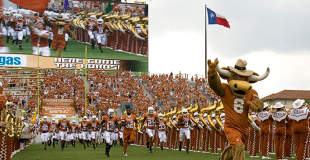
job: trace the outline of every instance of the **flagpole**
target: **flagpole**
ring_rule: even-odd
[[[207,17],[206,14],[207,10],[207,6],[205,4],[205,76],[207,76],[207,66],[208,68],[207,63],[207,59],[208,61],[207,56],[207,19],[206,21]]]

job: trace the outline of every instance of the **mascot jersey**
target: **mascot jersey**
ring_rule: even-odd
[[[228,128],[232,128],[247,135],[248,123],[248,114],[249,106],[247,102],[252,100],[253,99],[258,98],[258,96],[257,92],[253,89],[244,96],[246,97],[240,98],[234,96],[231,90],[227,84],[224,83],[222,84],[225,88],[225,94],[221,97],[224,107],[225,113],[225,127],[224,129]]]

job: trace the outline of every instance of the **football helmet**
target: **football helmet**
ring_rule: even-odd
[[[4,11],[3,14],[6,18],[9,18],[10,16],[10,12],[6,11]]]
[[[88,121],[87,120],[87,116],[84,116],[83,119],[84,122]]]
[[[53,117],[52,122],[53,123],[55,123],[55,119]]]
[[[198,112],[196,112],[192,115],[195,117],[199,115]]]
[[[43,119],[44,122],[47,122],[48,118],[47,116],[44,116]]]
[[[104,24],[103,23],[103,18],[102,20],[101,18],[97,20],[97,23],[100,25]]]
[[[73,119],[72,124],[76,124],[76,121],[74,120]]]
[[[96,116],[94,114],[92,117],[92,121],[96,121]]]
[[[148,107],[148,114],[152,115],[154,113],[155,109],[152,107]]]
[[[25,17],[29,18],[31,15],[29,11],[26,11],[25,13]]]
[[[66,116],[64,115],[61,116],[61,117],[64,122],[66,120]]]
[[[113,117],[115,113],[114,114],[114,110],[110,108],[109,110],[108,108],[108,116]]]
[[[185,109],[182,109],[182,112],[183,116],[187,116],[188,112],[187,109],[183,108]]]
[[[164,118],[162,113],[159,113],[158,116],[159,119],[162,120]]]
[[[17,20],[19,21],[23,20],[23,18],[22,14],[17,14],[16,17]]]
[[[91,21],[95,21],[97,19],[95,15],[91,15],[90,18]]]

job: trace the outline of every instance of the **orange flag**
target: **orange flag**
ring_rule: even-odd
[[[44,12],[46,9],[48,5],[49,1],[50,0],[8,0],[18,5],[19,6],[24,8],[27,9],[41,13],[45,13]]]

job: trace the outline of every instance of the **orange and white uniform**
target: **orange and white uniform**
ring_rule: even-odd
[[[58,137],[57,132],[56,134],[57,127],[57,123],[51,123],[49,129],[49,140],[57,139]]]
[[[306,158],[306,154],[307,148],[306,148],[309,138],[309,121],[310,113],[308,109],[306,108],[300,108],[296,109],[292,109],[290,113],[290,118],[292,121],[293,136],[294,136],[295,147],[296,159],[301,160],[307,159]]]
[[[39,42],[39,53],[42,57],[43,56],[49,57],[50,55],[50,50],[48,46],[48,38],[43,38],[38,35],[49,34],[50,34],[49,31],[45,30],[41,30],[35,29],[35,30],[31,32],[31,44],[33,47],[32,46],[33,52],[34,55],[38,55],[38,48],[37,46]],[[36,33],[38,34],[33,34]]]
[[[90,122],[91,126],[91,139],[97,140],[99,136],[100,128],[100,121],[98,120],[94,120],[96,121],[92,121]]]
[[[146,133],[147,133],[149,137],[153,137],[154,139],[155,130],[156,118],[159,116],[155,113],[154,113],[151,115],[150,115],[147,113],[144,114],[144,119],[147,123],[146,124]]]
[[[136,120],[136,116],[134,115],[123,115],[121,119],[122,122],[126,124],[124,127],[123,136],[124,143],[123,146],[123,154],[127,154],[127,145],[129,145],[129,144],[134,142],[136,134],[136,133],[133,128],[134,124],[134,123]]]
[[[82,133],[81,138],[84,140],[90,140],[91,137],[90,137],[89,133],[91,125],[91,122],[89,121],[83,122],[85,121],[81,121],[80,124],[81,126],[80,130]]]
[[[222,102],[224,106],[225,114],[225,124],[224,131],[227,138],[229,142],[233,147],[238,144],[241,143],[245,143],[246,141],[246,137],[248,134],[248,120],[247,122],[248,116],[249,106],[247,102],[252,100],[258,98],[258,96],[257,92],[253,89],[246,94],[244,98],[239,98],[233,95],[232,91],[231,90],[228,85],[223,83],[222,85],[223,85],[225,89],[225,93],[221,98]]]
[[[70,139],[72,140],[76,140],[77,135],[79,128],[79,127],[76,123],[75,125],[71,124],[70,133],[71,131]]]
[[[262,111],[258,113],[258,117],[261,122],[261,127],[260,125],[261,131],[261,144],[265,144],[266,145],[261,145],[261,150],[262,156],[266,156],[265,157],[269,156],[270,139],[272,138],[271,135],[272,128],[273,122],[272,116],[270,112],[268,111]]]
[[[6,16],[2,15],[1,14],[2,24],[3,28],[2,26],[2,32],[4,36],[10,36],[10,33],[11,27],[10,27],[7,25],[11,18],[12,17],[6,18]]]
[[[74,0],[73,2],[72,0],[73,12],[76,13],[80,11],[79,7],[80,3],[79,1]]]
[[[88,20],[87,19],[86,24],[87,28],[89,37],[91,38],[89,39],[94,39],[93,28],[93,27],[97,25],[97,22],[96,21]]]
[[[104,133],[104,138],[106,141],[107,144],[108,142],[111,146],[113,144],[113,140],[116,140],[114,135],[114,131],[116,123],[118,119],[116,116],[115,116],[111,118],[110,117],[105,115],[105,116],[102,117],[102,118],[104,121],[104,123],[106,130]]]
[[[51,122],[47,121],[48,122],[40,121],[40,125],[41,139],[42,142],[47,142],[48,140],[49,135],[48,131],[49,133],[49,128],[51,124]]]
[[[58,122],[58,126],[57,127],[59,128],[59,132],[60,140],[66,140],[67,136],[67,132],[69,127],[70,127],[70,120],[66,120],[65,123],[61,118]]]
[[[166,127],[167,119],[162,119],[164,120],[160,120],[158,124],[158,135],[160,142],[165,142],[163,143],[167,142],[166,129]]]
[[[188,115],[186,117],[182,115],[179,115],[178,120],[179,125],[180,129],[180,133],[179,137],[180,141],[183,141],[184,136],[186,136],[186,137],[189,141],[190,137],[190,132],[189,128],[190,124],[190,114],[186,114]]]
[[[274,120],[276,122],[276,126],[274,136],[275,145],[276,157],[278,159],[284,159],[285,157],[284,152],[285,148],[284,144],[285,146],[286,128],[286,121],[288,120],[287,113],[288,112],[282,111],[278,111],[272,114],[273,121]]]
[[[14,22],[14,26],[13,28],[15,32],[15,34],[13,36],[13,40],[17,40],[15,39],[22,40],[23,38],[23,29],[25,25],[26,21],[24,20],[19,21],[19,20],[14,19],[13,22]]]
[[[105,24],[98,25],[100,24],[94,26],[95,30],[94,31],[98,33],[96,35],[97,43],[101,43],[103,46],[106,42],[106,33],[107,25]]]

